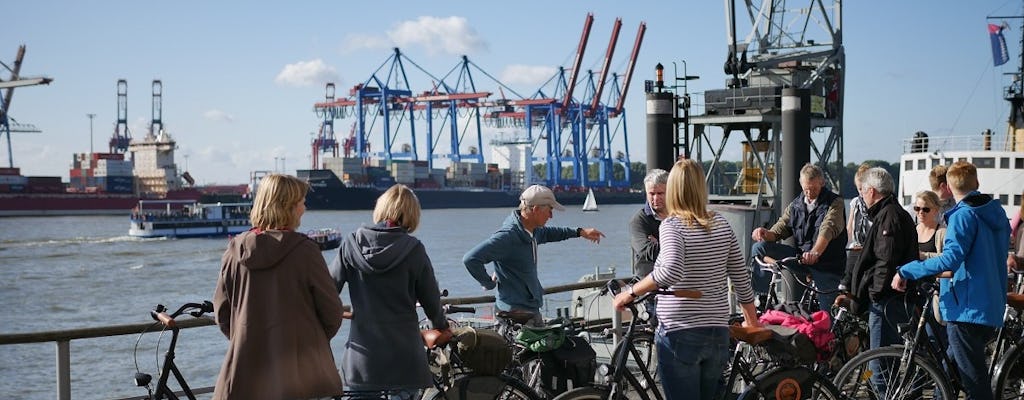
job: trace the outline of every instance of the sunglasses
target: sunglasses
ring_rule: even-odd
[[[924,213],[928,213],[932,210],[931,209],[930,207],[922,207],[914,206],[913,209],[916,212],[923,211]]]

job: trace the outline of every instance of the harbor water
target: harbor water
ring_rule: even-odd
[[[221,255],[227,243],[225,238],[195,239],[139,239],[127,237],[128,216],[0,218],[0,334],[21,333],[150,322],[149,311],[158,303],[173,309],[184,303],[211,299],[219,271]],[[584,213],[576,206],[555,214],[549,226],[596,227],[607,235],[598,245],[579,238],[543,245],[538,250],[540,277],[545,286],[575,282],[583,275],[616,267],[618,277],[630,274],[630,257],[627,224],[640,205],[605,205],[597,212]],[[144,389],[135,387],[132,379],[137,370],[155,375],[171,335],[154,332],[146,334],[71,341],[71,386],[74,399],[110,399],[147,394]],[[489,295],[468,274],[461,262],[464,253],[497,229],[512,209],[425,209],[416,236],[424,243],[441,286],[454,297]],[[57,396],[56,371],[56,345],[49,343],[0,346],[0,398],[51,399]],[[182,330],[178,345],[176,362],[192,387],[213,386],[228,342],[215,327]],[[371,219],[370,211],[308,211],[299,230],[333,227],[347,233]],[[347,336],[346,325],[331,343],[338,361]],[[549,307],[569,307],[569,294],[549,298]],[[334,258],[337,250],[323,253],[328,263]]]

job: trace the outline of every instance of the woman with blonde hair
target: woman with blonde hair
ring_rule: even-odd
[[[335,396],[342,394],[342,384],[330,346],[330,340],[341,327],[342,305],[317,244],[301,233],[295,232],[305,210],[304,200],[309,187],[306,182],[288,175],[272,174],[261,180],[250,214],[253,229],[231,238],[222,258],[222,266],[213,298],[216,321],[229,344],[213,395],[213,399],[304,399]]]
[[[373,213],[373,224],[365,224],[344,239],[338,256],[329,268],[339,294],[347,284],[354,317],[342,361],[342,368],[347,389],[361,391],[396,391],[399,398],[418,398],[419,390],[432,386],[432,378],[423,348],[417,311],[417,301],[435,329],[448,330],[448,324],[440,300],[440,293],[431,262],[423,244],[411,234],[419,226],[421,207],[412,189],[397,183],[378,198]]]
[[[677,161],[669,174],[666,189],[666,201],[668,216],[659,227],[660,250],[651,273],[630,288],[615,297],[614,304],[620,310],[639,296],[659,288],[700,290],[703,297],[696,299],[658,295],[657,315],[659,322],[655,341],[657,346],[659,375],[668,399],[713,399],[719,390],[719,380],[729,356],[729,286],[726,280],[731,280],[741,306],[745,326],[759,326],[754,305],[754,294],[737,238],[724,216],[707,209],[708,197],[704,173],[700,164],[690,158]]]
[[[944,224],[940,224],[942,217],[936,214],[941,212],[940,200],[938,196],[935,192],[928,190],[924,190],[916,193],[914,197],[914,204],[912,208],[915,214],[917,222],[916,228],[917,230],[920,260],[937,257],[942,254],[942,246],[946,231]]]

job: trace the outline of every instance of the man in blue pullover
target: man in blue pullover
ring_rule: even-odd
[[[498,287],[495,305],[498,311],[524,312],[533,314],[532,323],[538,326],[544,322],[539,310],[543,304],[544,290],[538,278],[537,263],[537,245],[579,237],[598,243],[604,234],[595,228],[546,227],[546,223],[553,215],[553,210],[566,210],[557,202],[553,192],[545,186],[532,185],[520,195],[521,205],[508,216],[499,230],[464,255],[463,262],[469,272],[487,291]],[[485,264],[494,262],[494,275],[488,275]]]
[[[911,262],[901,266],[892,282],[892,288],[901,291],[906,290],[906,280],[916,280],[950,271],[952,275],[951,279],[939,279],[940,287],[939,309],[945,322],[949,344],[947,352],[956,363],[968,400],[993,399],[985,357],[986,344],[1003,324],[1003,317],[1006,301],[1007,276],[1005,272],[1005,255],[1009,246],[1009,224],[1001,205],[989,195],[978,193],[977,168],[971,163],[960,161],[951,165],[946,174],[947,182],[956,201],[955,206],[944,214],[948,227],[941,255],[935,258]]]

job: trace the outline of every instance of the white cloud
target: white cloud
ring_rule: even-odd
[[[218,109],[212,109],[203,113],[203,117],[208,120],[226,122],[234,122],[235,118],[234,116],[223,111]]]
[[[276,77],[275,82],[280,85],[300,87],[339,81],[339,77],[334,67],[327,65],[321,58],[309,61],[301,61],[291,64],[286,65]]]
[[[382,36],[359,34],[347,35],[343,48],[347,51],[363,49],[378,49],[392,47],[406,48],[411,47],[419,47],[424,49],[430,54],[467,55],[488,49],[484,41],[470,25],[465,18],[456,16],[444,17],[422,16],[416,19],[400,22]]]
[[[545,82],[557,73],[556,67],[542,66],[518,65],[509,65],[503,69],[499,78],[503,83],[510,84],[520,84],[530,86],[537,86]]]

